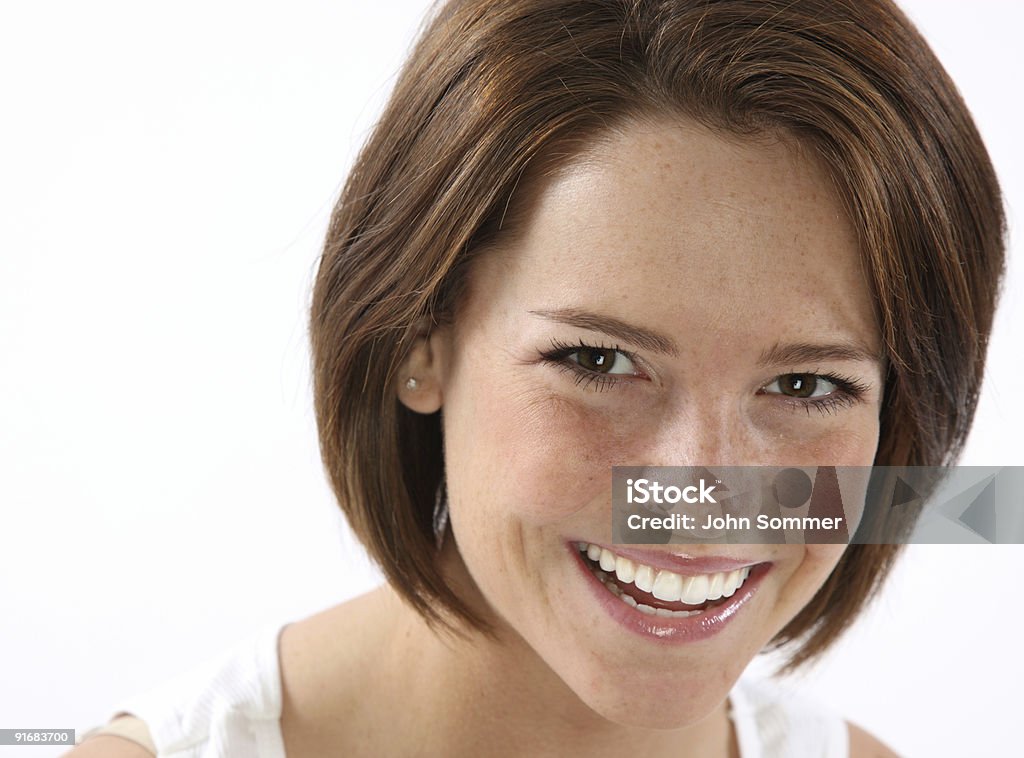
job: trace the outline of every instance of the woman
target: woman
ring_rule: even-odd
[[[998,185],[971,119],[940,65],[905,16],[887,2],[675,2],[457,1],[442,7],[420,40],[335,209],[315,285],[311,323],[317,412],[323,458],[341,507],[390,582],[364,597],[286,627],[172,697],[165,691],[124,708],[164,755],[517,755],[622,754],[705,756],[892,754],[867,733],[804,701],[784,701],[767,685],[738,680],[751,658],[767,647],[788,646],[794,668],[831,646],[885,577],[899,549],[888,545],[752,545],[628,548],[610,543],[609,470],[614,465],[940,465],[955,460],[973,417],[1003,262],[1003,222]],[[85,741],[72,755],[149,755],[138,744],[102,734]],[[652,580],[686,586],[673,600],[651,590]]]

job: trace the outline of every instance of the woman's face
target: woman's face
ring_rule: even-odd
[[[619,601],[597,578],[576,545],[588,542],[623,557],[611,540],[611,467],[618,465],[871,465],[877,448],[882,380],[878,329],[853,230],[819,163],[787,142],[725,138],[691,124],[664,121],[633,125],[607,138],[539,187],[517,233],[473,264],[466,298],[452,326],[432,339],[441,394],[451,525],[461,560],[499,628],[525,643],[592,709],[621,724],[669,727],[695,722],[718,706],[750,659],[807,603],[835,565],[844,546],[808,545],[662,545],[632,553],[634,571],[674,569],[686,585],[709,586],[722,566],[758,566],[727,603],[710,635],[700,617],[654,616]]]

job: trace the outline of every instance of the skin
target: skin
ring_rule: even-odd
[[[843,546],[752,545],[685,546],[690,555],[712,554],[771,563],[757,593],[722,632],[706,640],[664,647],[623,629],[594,600],[567,544],[578,540],[610,543],[610,470],[613,465],[871,464],[877,447],[883,373],[875,315],[853,232],[822,167],[788,139],[723,137],[683,120],[633,122],[602,139],[556,174],[524,190],[514,229],[472,266],[467,293],[452,324],[422,337],[401,375],[417,377],[415,390],[399,381],[398,399],[419,413],[442,411],[451,520],[440,563],[454,590],[495,627],[495,637],[450,635],[430,628],[387,586],[285,628],[280,643],[283,696],[282,733],[289,758],[322,755],[565,755],[566,749],[592,756],[737,756],[737,745],[727,714],[727,694],[748,662],[807,603],[841,557]],[[827,407],[785,395],[777,377],[793,373],[838,374],[862,385],[860,396]],[[663,352],[549,316],[572,308],[654,331],[676,344],[674,352]],[[762,363],[767,350],[793,343],[858,345],[865,358]],[[600,383],[577,372],[583,353],[544,359],[553,341],[619,350]],[[851,726],[852,756],[894,754],[863,730]],[[836,400],[836,386],[822,383],[820,393]]]
[[[854,232],[821,165],[788,139],[723,137],[684,120],[632,122],[602,139],[559,171],[523,190],[514,228],[472,266],[467,294],[451,324],[422,337],[401,375],[417,377],[415,390],[399,381],[398,399],[419,413],[442,411],[451,521],[440,564],[455,590],[496,629],[494,640],[472,632],[463,638],[433,631],[387,587],[285,628],[281,638],[282,732],[289,758],[317,755],[565,755],[565,745],[589,756],[737,756],[736,742],[727,714],[727,694],[747,664],[814,595],[842,554],[843,545],[685,545],[689,555],[720,555],[771,564],[756,594],[722,631],[706,640],[670,646],[656,644],[616,625],[593,597],[568,545],[578,540],[610,544],[610,475],[614,465],[871,465],[877,448],[883,372],[878,327]],[[668,353],[551,316],[568,310],[612,318],[660,334],[675,347]],[[856,345],[863,358],[763,363],[767,351],[794,343]],[[854,380],[863,390],[854,399],[824,381],[814,399],[788,397],[777,379],[784,374],[838,375]],[[551,358],[552,342],[614,349],[601,380],[579,373],[581,352]],[[861,729],[851,729],[853,755],[893,754]]]

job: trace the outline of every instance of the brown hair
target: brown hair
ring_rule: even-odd
[[[311,332],[316,411],[323,459],[335,493],[349,521],[396,589],[430,622],[445,621],[449,614],[485,628],[444,582],[437,569],[430,515],[443,469],[440,417],[412,414],[395,397],[396,374],[422,325],[450,320],[472,255],[496,238],[516,184],[532,161],[556,165],[627,117],[684,115],[721,132],[750,136],[769,131],[789,133],[824,159],[856,229],[880,318],[888,365],[876,465],[942,465],[956,460],[975,412],[1004,258],[1004,220],[997,181],[980,137],[956,89],[918,31],[895,6],[884,0],[459,0],[440,7],[411,54],[382,117],[354,165],[331,220],[313,292]],[[852,544],[815,597],[780,633],[772,644],[802,641],[789,660],[792,667],[820,653],[848,626],[892,566],[899,545]]]

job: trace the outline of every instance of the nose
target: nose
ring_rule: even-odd
[[[702,524],[710,516],[721,517],[725,509],[737,516],[753,517],[763,498],[753,494],[763,491],[765,466],[779,465],[779,451],[764,429],[759,428],[725,395],[702,402],[681,403],[671,412],[665,412],[649,426],[641,459],[635,462],[643,468],[638,475],[666,486],[673,485],[685,493],[687,487],[696,487],[683,510]],[[706,489],[715,496],[707,500],[698,494]],[[702,533],[702,538],[711,538],[713,534]]]
[[[689,403],[661,416],[649,425],[645,444],[641,445],[643,460],[636,462],[654,466],[739,466],[772,465],[776,463],[780,453],[762,431],[757,429],[745,419],[741,411],[725,399],[701,404]]]

